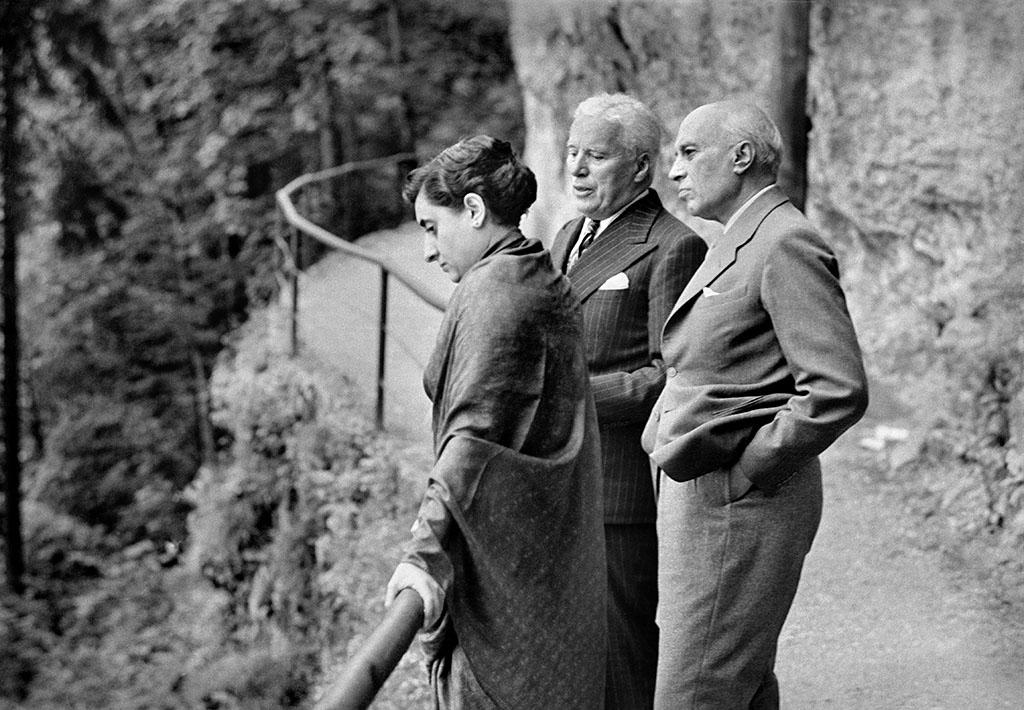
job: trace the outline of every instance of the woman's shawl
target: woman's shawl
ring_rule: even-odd
[[[553,270],[549,255],[539,243],[512,231],[464,275],[449,304],[423,382],[433,402],[435,461],[431,479],[458,528],[447,535],[446,545],[455,578],[446,606],[474,676],[498,708],[601,708],[603,700],[606,635],[605,598],[606,579],[601,500],[600,453],[585,359],[581,349],[579,305],[566,279]]]

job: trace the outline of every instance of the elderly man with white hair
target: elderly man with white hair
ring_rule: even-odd
[[[607,564],[609,642],[605,700],[605,710],[644,710],[652,705],[658,640],[655,616],[657,601],[657,569],[656,512],[650,462],[639,443],[643,427],[666,377],[660,344],[661,329],[671,307],[704,256],[706,245],[696,234],[665,210],[651,185],[660,148],[661,126],[652,111],[637,99],[623,94],[601,94],[584,100],[576,110],[566,146],[566,163],[571,198],[580,216],[568,222],[555,237],[551,251],[556,268],[565,270],[581,303],[584,327],[582,335],[599,422],[603,463],[605,543]]]
[[[804,558],[816,533],[822,511],[822,479],[818,455],[862,416],[867,404],[867,389],[861,354],[840,283],[837,258],[815,228],[775,184],[782,148],[778,130],[760,108],[730,100],[698,107],[681,122],[675,144],[675,159],[669,174],[690,214],[723,224],[724,232],[712,242],[705,261],[679,297],[665,325],[662,342],[669,375],[643,435],[643,444],[661,472],[658,506],[660,647],[655,707],[667,710],[726,710],[779,708],[779,687],[773,670],[778,638],[796,592]]]

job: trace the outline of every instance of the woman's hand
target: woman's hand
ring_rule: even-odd
[[[423,601],[424,609],[424,619],[422,629],[427,630],[433,627],[437,622],[443,610],[445,595],[444,591],[428,573],[415,565],[405,562],[399,563],[386,588],[385,607],[390,607],[398,593],[405,588],[412,588],[419,594]]]

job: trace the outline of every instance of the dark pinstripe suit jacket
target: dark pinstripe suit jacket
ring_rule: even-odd
[[[628,208],[599,237],[567,274],[582,305],[584,342],[601,431],[603,463],[605,523],[646,523],[655,521],[656,512],[650,472],[650,460],[639,444],[642,430],[665,381],[665,369],[660,346],[661,328],[681,291],[702,261],[707,248],[703,240],[664,209],[656,192],[651,188],[646,195]],[[551,253],[556,267],[564,270],[569,252],[579,237],[585,219],[581,216],[565,224],[552,242]],[[624,273],[628,288],[602,288],[613,276],[620,286],[624,278],[616,275]]]

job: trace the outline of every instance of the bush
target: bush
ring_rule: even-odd
[[[183,547],[148,539],[125,548],[102,526],[85,526],[79,519],[36,504],[25,509],[28,547],[39,574],[32,579],[34,603],[5,598],[0,606],[3,683],[0,694],[34,708],[94,707],[239,708],[295,707],[310,695],[324,667],[331,667],[380,615],[384,587],[419,499],[390,443],[374,432],[358,412],[362,404],[351,389],[312,362],[291,360],[274,344],[287,342],[266,317],[257,316],[224,353],[210,383],[222,450],[219,460],[203,468],[184,495],[191,508]],[[421,691],[423,683],[406,681],[399,690],[406,698]]]
[[[265,320],[246,327],[246,337],[231,347],[214,374],[211,385],[215,422],[230,443],[230,452],[219,465],[204,468],[186,495],[196,508],[190,516],[186,568],[228,594],[231,601],[225,627],[231,630],[232,651],[224,662],[224,692],[235,693],[263,675],[268,662],[289,681],[279,683],[286,696],[300,698],[318,673],[321,652],[328,658],[344,647],[369,610],[363,607],[367,598],[379,598],[405,525],[396,518],[411,516],[416,498],[387,445],[355,411],[360,404],[351,391],[335,394],[326,389],[313,364],[289,359],[270,344],[286,342]],[[254,672],[247,685],[237,681],[243,667]],[[264,646],[277,649],[272,655],[250,655]],[[210,685],[212,671],[205,670],[205,685]]]

